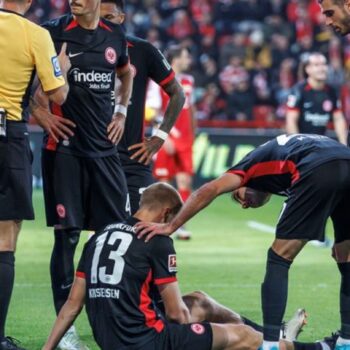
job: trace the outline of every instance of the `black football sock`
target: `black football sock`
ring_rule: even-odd
[[[245,325],[247,325],[251,327],[255,330],[261,333],[263,332],[263,326],[260,325],[243,316],[241,316],[241,318]]]
[[[74,229],[54,229],[54,236],[55,240],[51,257],[50,267],[51,281],[55,310],[56,310],[57,315],[68,298],[71,286],[74,279],[74,256],[77,245],[79,241],[80,234],[80,230]]]
[[[14,256],[14,252],[0,252],[0,342],[5,336],[5,324],[12,293],[14,282],[14,277],[15,273],[14,264],[15,260]]]
[[[281,325],[285,310],[287,301],[288,289],[288,274],[292,261],[287,260],[277,254],[270,248],[267,255],[267,262],[265,278],[261,288],[262,305],[264,328],[263,335],[264,333],[264,340],[269,341],[278,341],[279,339]]]
[[[341,274],[340,300],[341,327],[340,334],[343,339],[350,339],[350,261],[345,263],[338,263],[338,268]]]
[[[294,348],[294,350],[321,350],[323,349],[321,344],[320,342],[310,343],[293,342]]]

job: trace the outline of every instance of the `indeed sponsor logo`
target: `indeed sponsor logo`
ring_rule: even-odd
[[[305,112],[305,119],[307,122],[311,122],[314,126],[323,126],[327,125],[328,121],[329,121],[330,117],[329,113],[322,114],[318,113]]]
[[[95,72],[94,70],[89,72],[81,72],[79,68],[75,68],[69,73],[74,76],[73,77],[75,82],[90,83],[111,83],[112,81],[112,72],[110,73],[105,73]]]

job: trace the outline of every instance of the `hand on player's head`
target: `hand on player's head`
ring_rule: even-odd
[[[248,187],[242,187],[232,192],[232,199],[239,203],[242,207],[243,209],[252,208],[257,208],[262,206],[268,202],[271,196],[271,194],[266,192],[259,191]]]

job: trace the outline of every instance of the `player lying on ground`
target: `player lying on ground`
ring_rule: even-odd
[[[170,185],[159,183],[150,186],[143,192],[139,211],[132,217],[121,223],[112,224],[94,235],[85,245],[69,298],[61,310],[43,350],[54,349],[60,339],[76,318],[85,304],[88,317],[96,341],[102,350],[147,349],[185,350],[190,349],[247,349],[256,350],[262,343],[262,334],[241,322],[239,316],[219,305],[221,311],[212,310],[218,305],[203,293],[195,292],[182,299],[176,276],[176,255],[172,240],[167,237],[157,236],[149,244],[136,238],[134,226],[140,220],[151,220],[162,223],[171,220],[181,208],[182,202],[178,192]],[[313,350],[330,349],[326,343],[304,344],[281,341],[282,349]],[[154,294],[151,290],[156,285],[163,302],[167,321],[160,315],[155,305]],[[210,308],[212,318],[216,317],[216,323],[198,322],[208,318]],[[237,323],[226,324],[220,323],[229,317]],[[192,314],[184,302],[186,298]],[[203,307],[202,303],[209,303],[210,307]]]
[[[268,253],[266,273],[262,288],[262,304],[264,327],[264,350],[278,348],[279,332],[287,301],[289,269],[294,259],[309,240],[323,240],[326,222],[329,217],[333,220],[335,239],[333,255],[337,263],[341,276],[340,301],[341,331],[336,346],[350,348],[350,210],[350,149],[324,136],[299,134],[281,135],[252,151],[237,164],[220,177],[204,185],[192,194],[181,210],[171,222],[166,224],[140,223],[136,225],[140,236],[147,235],[147,241],[156,234],[164,234],[169,235],[182,225],[221,194],[249,187],[255,190],[265,192],[258,202],[253,195],[242,202],[244,207],[256,207],[265,203],[270,193],[277,194],[286,194],[288,198],[285,203],[276,230],[276,237]]]

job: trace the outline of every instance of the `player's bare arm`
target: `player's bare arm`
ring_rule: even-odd
[[[116,101],[118,101],[117,107],[113,116],[111,122],[108,126],[107,130],[108,134],[108,139],[114,144],[118,144],[124,132],[127,107],[131,96],[133,84],[133,77],[131,69],[129,63],[126,67],[120,68],[116,70],[116,74],[118,79],[119,79],[120,83],[116,92]]]
[[[38,124],[58,143],[60,137],[61,138],[66,140],[70,137],[74,135],[73,129],[75,128],[75,124],[71,120],[52,114],[49,107],[49,99],[47,95],[43,92],[41,85],[39,85],[34,95],[30,102],[31,113],[36,120]]]
[[[348,128],[344,115],[342,111],[335,111],[333,114],[334,129],[337,136],[339,142],[345,145],[347,145],[348,130]]]
[[[74,135],[73,129],[75,128],[75,124],[71,120],[52,114],[49,108],[48,104],[49,100],[42,90],[40,85],[35,94],[34,98],[31,99],[30,103],[31,113],[35,119],[38,124],[57,142],[58,142],[60,138],[67,140]]]
[[[77,317],[80,313],[84,305],[85,299],[85,291],[86,283],[84,278],[76,277],[71,289],[69,297],[59,313],[50,334],[48,339],[42,349],[45,350],[54,350],[62,337],[73,323]]]
[[[188,323],[191,321],[191,317],[190,312],[183,300],[180,290],[178,282],[167,283],[166,284],[158,285],[158,289],[164,304],[166,316],[168,320],[181,324]]]
[[[286,114],[286,130],[287,134],[292,134],[299,133],[298,125],[298,121],[300,116],[300,112],[296,110],[288,110]]]
[[[216,179],[203,185],[197,191],[193,192],[177,215],[173,219],[171,222],[164,224],[141,222],[135,225],[138,233],[138,239],[146,235],[146,242],[156,235],[165,235],[169,236],[196,214],[211,203],[216,197],[224,193],[233,191],[241,187],[242,177],[236,174],[231,173],[227,173]]]
[[[185,102],[185,96],[183,90],[181,86],[175,78],[170,82],[164,86],[164,91],[168,94],[170,98],[169,103],[165,112],[162,124],[160,125],[159,130],[163,131],[166,134],[168,134],[175,123],[178,116]],[[165,140],[158,136],[154,135],[153,137],[147,138],[142,142],[131,146],[127,149],[130,151],[136,150],[136,152],[129,158],[134,159],[138,159],[139,162],[148,165],[151,161],[154,154],[157,153],[162,146]]]
[[[70,137],[74,135],[73,128],[75,128],[75,124],[68,119],[52,114],[49,107],[49,100],[58,104],[62,104],[64,102],[69,91],[69,85],[66,83],[63,91],[60,92],[56,89],[52,91],[44,92],[40,83],[30,102],[31,113],[41,127],[57,142],[61,138],[66,140]],[[69,58],[66,54],[66,43],[63,43],[59,58],[62,74],[65,80],[67,82],[67,73],[71,66]]]

